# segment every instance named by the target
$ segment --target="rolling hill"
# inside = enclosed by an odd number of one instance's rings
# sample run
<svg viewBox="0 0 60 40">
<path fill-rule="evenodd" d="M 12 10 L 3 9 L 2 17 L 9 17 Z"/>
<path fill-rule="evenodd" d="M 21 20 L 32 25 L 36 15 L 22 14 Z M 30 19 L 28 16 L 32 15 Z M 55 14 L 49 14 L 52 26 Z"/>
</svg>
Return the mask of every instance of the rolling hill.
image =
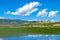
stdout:
<svg viewBox="0 0 60 40">
<path fill-rule="evenodd" d="M 0 27 L 5 28 L 6 27 L 13 28 L 26 27 L 51 27 L 51 26 L 55 27 L 55 26 L 59 27 L 60 26 L 60 22 L 55 22 L 43 21 L 27 21 L 16 19 L 0 19 Z"/>
</svg>

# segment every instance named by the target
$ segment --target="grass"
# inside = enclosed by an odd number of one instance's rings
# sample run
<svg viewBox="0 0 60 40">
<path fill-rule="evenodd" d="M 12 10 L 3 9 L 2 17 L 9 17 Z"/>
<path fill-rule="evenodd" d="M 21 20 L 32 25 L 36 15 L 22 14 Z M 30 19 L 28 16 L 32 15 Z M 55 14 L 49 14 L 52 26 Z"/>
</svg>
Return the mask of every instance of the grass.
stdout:
<svg viewBox="0 0 60 40">
<path fill-rule="evenodd" d="M 58 28 L 51 28 L 43 27 L 45 28 L 33 27 L 27 27 L 23 28 L 0 28 L 0 34 L 1 38 L 3 36 L 17 36 L 30 34 L 60 34 L 60 27 Z"/>
<path fill-rule="evenodd" d="M 18 36 L 30 34 L 60 34 L 60 25 L 58 26 L 54 26 L 52 25 L 59 24 L 60 24 L 60 22 L 58 23 L 32 23 L 24 24 L 12 25 L 8 24 L 10 25 L 6 24 L 4 24 L 0 25 L 0 37 L 7 36 Z"/>
</svg>

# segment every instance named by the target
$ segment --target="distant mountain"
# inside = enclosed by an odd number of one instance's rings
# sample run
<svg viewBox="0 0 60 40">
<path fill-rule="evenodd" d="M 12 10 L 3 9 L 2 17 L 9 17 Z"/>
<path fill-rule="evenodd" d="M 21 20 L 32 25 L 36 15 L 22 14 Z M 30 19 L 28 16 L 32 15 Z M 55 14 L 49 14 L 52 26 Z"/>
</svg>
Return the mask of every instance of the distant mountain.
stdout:
<svg viewBox="0 0 60 40">
<path fill-rule="evenodd" d="M 0 24 L 17 24 L 26 22 L 28 21 L 25 21 L 17 19 L 0 19 Z"/>
<path fill-rule="evenodd" d="M 60 27 L 60 22 L 55 22 L 43 21 L 26 21 L 18 19 L 0 19 L 0 28 L 14 28 L 27 27 L 51 27 L 49 26 L 53 27 L 51 26 L 56 27 L 54 26 Z"/>
<path fill-rule="evenodd" d="M 40 23 L 38 22 L 43 23 L 51 23 L 48 21 L 26 21 L 18 19 L 0 19 L 0 24 L 18 24 L 29 23 Z M 59 21 L 58 23 L 60 23 Z M 57 22 L 56 21 L 56 23 L 57 23 Z"/>
</svg>

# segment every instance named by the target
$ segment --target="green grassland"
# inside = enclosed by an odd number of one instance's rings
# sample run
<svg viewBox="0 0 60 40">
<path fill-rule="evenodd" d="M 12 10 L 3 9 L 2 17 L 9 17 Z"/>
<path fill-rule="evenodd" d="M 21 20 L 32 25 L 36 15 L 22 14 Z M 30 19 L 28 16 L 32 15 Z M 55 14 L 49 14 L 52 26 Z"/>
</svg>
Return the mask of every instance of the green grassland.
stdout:
<svg viewBox="0 0 60 40">
<path fill-rule="evenodd" d="M 0 34 L 1 38 L 3 36 L 17 36 L 30 34 L 60 34 L 60 24 L 59 26 L 60 23 L 26 23 L 24 24 L 11 25 L 8 25 L 8 27 L 6 23 L 3 27 L 1 24 L 0 29 Z"/>
</svg>

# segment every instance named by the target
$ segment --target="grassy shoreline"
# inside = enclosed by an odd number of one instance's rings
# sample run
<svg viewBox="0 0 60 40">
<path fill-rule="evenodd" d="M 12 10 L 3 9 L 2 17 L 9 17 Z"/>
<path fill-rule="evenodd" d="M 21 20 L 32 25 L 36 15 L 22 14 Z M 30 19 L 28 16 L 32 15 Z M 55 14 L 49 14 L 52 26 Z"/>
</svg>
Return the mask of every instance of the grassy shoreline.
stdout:
<svg viewBox="0 0 60 40">
<path fill-rule="evenodd" d="M 20 28 L 0 28 L 0 37 L 5 36 L 18 36 L 30 34 L 60 34 L 60 27 L 58 28 L 53 27 L 53 28 L 41 27 L 42 28 L 38 27 L 27 27 L 23 28 L 24 27 Z"/>
</svg>

